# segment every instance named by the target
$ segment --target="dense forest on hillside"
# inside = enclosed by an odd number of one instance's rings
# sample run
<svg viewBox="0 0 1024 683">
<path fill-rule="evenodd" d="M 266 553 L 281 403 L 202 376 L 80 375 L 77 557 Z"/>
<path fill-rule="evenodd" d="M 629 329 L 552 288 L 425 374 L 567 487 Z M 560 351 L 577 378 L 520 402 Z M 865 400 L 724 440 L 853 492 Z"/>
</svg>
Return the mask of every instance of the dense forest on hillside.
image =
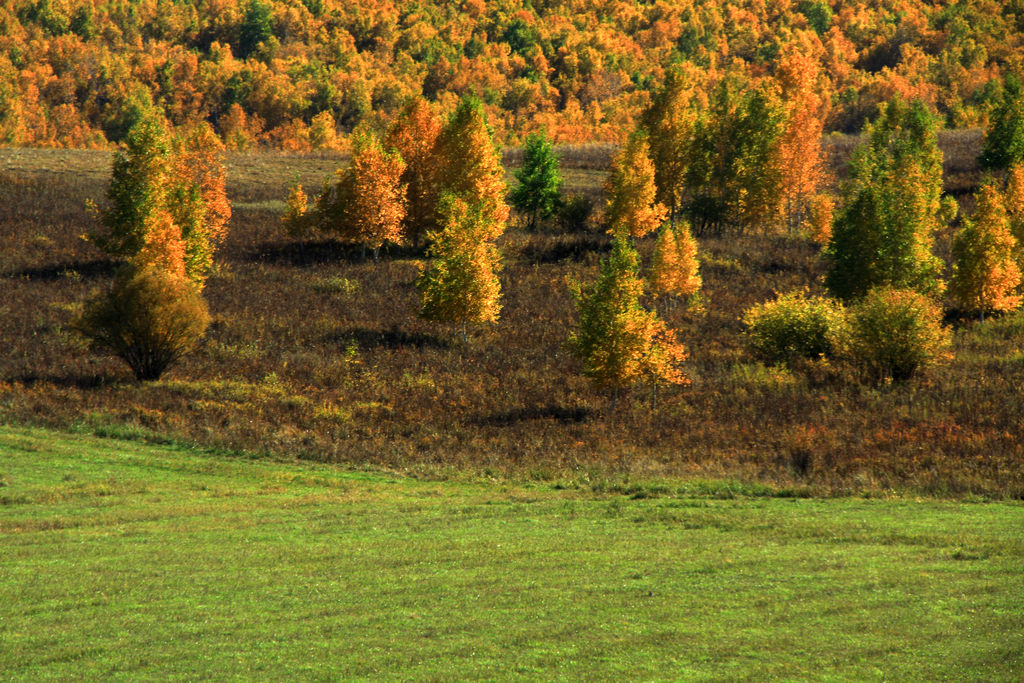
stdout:
<svg viewBox="0 0 1024 683">
<path fill-rule="evenodd" d="M 556 142 L 622 141 L 671 68 L 682 74 L 698 94 L 697 107 L 722 77 L 752 82 L 773 75 L 782 55 L 794 52 L 813 58 L 820 72 L 818 86 L 832 104 L 826 130 L 857 131 L 892 96 L 923 100 L 952 127 L 983 127 L 999 100 L 1003 76 L 1023 71 L 1024 1 L 965 0 L 911 3 L 895 0 L 855 1 L 659 0 L 652 2 L 577 0 L 466 0 L 462 3 L 314 0 L 9 0 L 0 4 L 0 144 L 85 147 L 119 143 L 149 101 L 161 105 L 173 125 L 207 119 L 231 149 L 267 146 L 299 151 L 344 146 L 347 134 L 362 122 L 380 123 L 393 117 L 410 97 L 422 95 L 449 112 L 466 93 L 481 97 L 499 142 L 516 145 L 530 132 L 545 127 Z"/>
</svg>

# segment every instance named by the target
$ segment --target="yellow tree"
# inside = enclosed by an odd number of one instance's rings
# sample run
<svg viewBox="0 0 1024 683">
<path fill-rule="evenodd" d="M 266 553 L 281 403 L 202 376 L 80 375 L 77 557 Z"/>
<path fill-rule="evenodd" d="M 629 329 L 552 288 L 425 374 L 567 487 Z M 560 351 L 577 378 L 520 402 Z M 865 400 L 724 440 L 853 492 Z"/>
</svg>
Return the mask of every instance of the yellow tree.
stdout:
<svg viewBox="0 0 1024 683">
<path fill-rule="evenodd" d="M 976 196 L 977 209 L 954 239 L 953 248 L 954 263 L 950 291 L 963 310 L 978 312 L 983 319 L 985 311 L 1005 311 L 1020 306 L 1021 296 L 1016 293 L 1021 283 L 1021 272 L 1015 260 L 1017 242 L 1010 230 L 1010 222 L 1000 194 L 992 184 L 981 186 Z"/>
<path fill-rule="evenodd" d="M 473 204 L 453 194 L 445 194 L 441 201 L 441 222 L 439 231 L 427 235 L 431 242 L 428 254 L 433 259 L 429 268 L 422 273 L 416 284 L 422 295 L 421 314 L 425 319 L 461 325 L 463 340 L 467 340 L 466 323 L 493 323 L 497 321 L 500 308 L 500 282 L 497 274 L 500 269 L 500 255 L 489 236 L 494 233 L 492 207 L 484 204 Z"/>
<path fill-rule="evenodd" d="M 367 247 L 372 249 L 375 262 L 379 257 L 379 248 L 386 242 L 402 242 L 402 222 L 406 214 L 406 185 L 400 181 L 406 165 L 398 153 L 384 149 L 379 139 L 372 133 L 360 132 L 354 136 L 352 158 L 349 165 L 337 172 L 335 184 L 326 186 L 317 199 L 315 216 L 308 220 L 325 231 L 337 233 L 343 240 L 362 244 L 364 253 Z M 303 191 L 298 187 L 292 190 L 289 210 L 285 217 L 286 226 L 299 231 L 303 230 L 305 212 L 301 210 Z"/>
<path fill-rule="evenodd" d="M 684 348 L 655 312 L 645 310 L 639 302 L 645 285 L 639 275 L 639 256 L 629 242 L 626 232 L 621 229 L 615 236 L 611 255 L 601 263 L 600 273 L 596 282 L 590 285 L 569 282 L 579 319 L 578 329 L 569 336 L 568 347 L 581 364 L 583 372 L 599 390 L 612 392 L 611 411 L 615 408 L 619 392 L 646 378 L 658 383 L 686 384 L 688 380 L 679 367 L 687 355 Z"/>
<path fill-rule="evenodd" d="M 168 210 L 180 229 L 185 246 L 184 258 L 186 275 L 201 288 L 212 267 L 215 250 L 226 236 L 231 213 L 225 185 L 224 146 L 208 124 L 201 123 L 174 140 L 174 152 L 170 170 L 170 186 Z"/>
<path fill-rule="evenodd" d="M 692 135 L 695 116 L 691 105 L 694 95 L 691 83 L 698 77 L 694 74 L 684 74 L 680 67 L 670 69 L 661 90 L 653 96 L 651 104 L 641 117 L 641 124 L 647 134 L 651 160 L 655 170 L 656 200 L 667 208 L 670 218 L 674 220 L 683 203 L 687 162 L 687 146 Z"/>
<path fill-rule="evenodd" d="M 355 140 L 351 168 L 353 185 L 351 199 L 346 209 L 346 222 L 354 239 L 373 249 L 374 260 L 378 261 L 379 249 L 385 242 L 402 242 L 402 222 L 406 214 L 406 185 L 400 181 L 406 165 L 399 153 L 385 150 L 376 136 L 368 134 L 359 136 Z"/>
<path fill-rule="evenodd" d="M 487 215 L 486 225 L 493 231 L 486 239 L 496 239 L 504 231 L 509 215 L 509 208 L 505 200 L 506 190 L 500 152 L 493 139 L 480 102 L 474 98 L 469 97 L 462 99 L 438 138 L 439 189 L 441 193 L 450 193 L 463 199 L 469 204 L 479 206 Z"/>
<path fill-rule="evenodd" d="M 821 141 L 827 109 L 827 100 L 823 95 L 818 60 L 794 49 L 789 49 L 781 56 L 775 77 L 780 87 L 782 100 L 786 103 L 785 122 L 779 139 L 776 160 L 781 180 L 780 210 L 790 233 L 794 232 L 812 219 L 813 204 L 826 178 L 826 174 L 821 152 Z"/>
<path fill-rule="evenodd" d="M 646 135 L 639 131 L 633 133 L 614 161 L 605 184 L 606 199 L 605 220 L 610 234 L 615 234 L 620 230 L 625 230 L 631 236 L 637 238 L 645 236 L 660 226 L 667 216 L 666 207 L 656 201 L 655 169 L 649 155 L 649 149 Z"/>
<path fill-rule="evenodd" d="M 686 223 L 680 225 L 666 224 L 659 233 L 649 275 L 650 286 L 655 293 L 669 297 L 672 301 L 693 296 L 700 289 L 702 282 L 699 272 L 699 263 L 697 255 L 697 244 Z"/>
<path fill-rule="evenodd" d="M 1017 248 L 1015 256 L 1019 267 L 1024 271 L 1024 164 L 1015 164 L 1008 169 L 1004 202 L 1010 223 L 1010 230 L 1017 242 Z"/>
<path fill-rule="evenodd" d="M 424 98 L 416 98 L 407 105 L 388 132 L 384 142 L 386 147 L 397 151 L 407 164 L 401 180 L 406 184 L 407 210 L 403 225 L 405 238 L 414 243 L 419 243 L 423 236 L 436 229 L 438 218 L 438 174 L 440 165 L 438 147 L 438 140 L 442 127 L 442 122 Z"/>
</svg>

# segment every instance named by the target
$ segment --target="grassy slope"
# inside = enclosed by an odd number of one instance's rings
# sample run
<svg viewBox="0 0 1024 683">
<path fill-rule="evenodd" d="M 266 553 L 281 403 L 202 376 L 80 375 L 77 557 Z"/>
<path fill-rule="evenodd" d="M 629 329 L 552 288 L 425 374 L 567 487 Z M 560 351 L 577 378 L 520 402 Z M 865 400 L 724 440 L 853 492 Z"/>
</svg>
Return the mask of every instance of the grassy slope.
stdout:
<svg viewBox="0 0 1024 683">
<path fill-rule="evenodd" d="M 1024 669 L 1024 575 L 1022 571 L 1024 509 L 1021 505 L 898 500 L 679 497 L 636 500 L 539 486 L 423 481 L 325 466 L 241 459 L 5 426 L 0 436 L 0 671 L 14 679 L 123 676 L 134 678 L 503 678 L 521 673 L 546 678 L 894 679 L 1012 680 Z"/>
</svg>

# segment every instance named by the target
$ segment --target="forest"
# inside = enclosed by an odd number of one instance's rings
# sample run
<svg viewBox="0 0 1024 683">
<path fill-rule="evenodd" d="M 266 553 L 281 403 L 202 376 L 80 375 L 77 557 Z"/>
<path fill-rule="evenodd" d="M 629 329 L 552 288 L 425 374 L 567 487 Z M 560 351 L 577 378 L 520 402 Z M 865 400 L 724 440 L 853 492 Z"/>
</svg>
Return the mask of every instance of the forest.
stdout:
<svg viewBox="0 0 1024 683">
<path fill-rule="evenodd" d="M 825 131 L 856 132 L 893 96 L 925 102 L 949 128 L 984 127 L 998 103 L 1005 76 L 1021 72 L 1024 6 L 1020 1 L 966 0 L 913 3 L 804 0 L 797 2 L 662 0 L 651 2 L 575 0 L 466 0 L 462 3 L 316 0 L 8 0 L 0 5 L 0 143 L 19 146 L 106 147 L 122 141 L 142 110 L 153 103 L 163 109 L 174 127 L 207 121 L 230 150 L 266 147 L 295 151 L 348 148 L 348 135 L 361 124 L 379 126 L 396 116 L 410 97 L 424 97 L 448 116 L 467 94 L 480 98 L 499 144 L 517 146 L 530 134 L 545 128 L 557 143 L 623 142 L 671 70 L 682 74 L 703 105 L 722 79 L 751 83 L 775 75 L 785 55 L 796 51 L 813 62 L 818 92 L 829 108 Z"/>
</svg>

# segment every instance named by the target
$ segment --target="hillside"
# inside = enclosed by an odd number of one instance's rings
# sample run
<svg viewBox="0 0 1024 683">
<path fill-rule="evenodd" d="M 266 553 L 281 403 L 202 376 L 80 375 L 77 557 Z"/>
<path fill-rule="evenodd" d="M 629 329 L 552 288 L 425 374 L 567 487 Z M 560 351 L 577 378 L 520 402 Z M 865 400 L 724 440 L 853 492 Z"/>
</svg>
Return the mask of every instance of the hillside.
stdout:
<svg viewBox="0 0 1024 683">
<path fill-rule="evenodd" d="M 296 178 L 314 188 L 341 160 L 271 154 L 230 156 L 227 188 L 234 210 L 230 232 L 205 291 L 214 317 L 203 346 L 157 382 L 137 383 L 119 360 L 97 354 L 68 326 L 89 294 L 109 284 L 115 265 L 80 236 L 96 226 L 85 201 L 102 197 L 110 174 L 110 155 L 99 151 L 0 150 L 0 270 L 4 299 L 0 306 L 0 420 L 331 461 L 371 463 L 442 476 L 462 470 L 503 477 L 579 483 L 722 476 L 767 483 L 804 493 L 913 491 L 939 495 L 1023 496 L 1020 387 L 1024 379 L 1020 342 L 1024 321 L 1019 312 L 960 327 L 954 331 L 954 361 L 907 383 L 873 387 L 824 375 L 762 365 L 749 353 L 740 319 L 746 308 L 802 286 L 819 292 L 824 268 L 817 245 L 796 237 L 753 234 L 700 238 L 703 309 L 670 310 L 665 316 L 691 355 L 683 367 L 691 385 L 657 393 L 636 389 L 609 416 L 607 395 L 594 389 L 564 346 L 575 318 L 566 279 L 592 280 L 610 244 L 603 231 L 526 230 L 514 224 L 499 242 L 503 253 L 501 318 L 495 326 L 471 329 L 467 343 L 449 326 L 422 321 L 414 281 L 425 259 L 421 249 L 389 247 L 378 264 L 360 258 L 360 249 L 329 239 L 295 239 L 283 234 L 280 217 L 286 185 Z M 947 188 L 961 193 L 976 183 L 977 134 L 945 135 Z M 593 154 L 566 157 L 568 190 L 599 198 L 604 172 L 593 167 Z M 937 250 L 948 255 L 951 233 L 939 234 Z M 654 244 L 640 242 L 646 260 Z"/>
<path fill-rule="evenodd" d="M 528 132 L 545 126 L 559 142 L 621 141 L 670 67 L 683 72 L 695 89 L 706 94 L 723 77 L 752 82 L 773 74 L 782 54 L 795 51 L 811 57 L 820 73 L 819 88 L 831 105 L 828 130 L 855 131 L 892 95 L 923 99 L 952 127 L 982 127 L 1000 94 L 1002 77 L 1023 72 L 1024 6 L 1019 1 L 887 2 L 876 3 L 815 0 L 788 2 L 669 0 L 647 3 L 584 0 L 425 2 L 310 0 L 195 0 L 187 1 L 23 0 L 0 5 L 0 144 L 78 147 L 102 146 L 121 140 L 139 109 L 151 100 L 161 106 L 173 124 L 207 119 L 231 147 L 267 146 L 296 150 L 344 146 L 344 136 L 360 123 L 375 124 L 392 116 L 409 97 L 423 95 L 447 111 L 466 93 L 482 97 L 500 141 L 514 145 Z"/>
</svg>

